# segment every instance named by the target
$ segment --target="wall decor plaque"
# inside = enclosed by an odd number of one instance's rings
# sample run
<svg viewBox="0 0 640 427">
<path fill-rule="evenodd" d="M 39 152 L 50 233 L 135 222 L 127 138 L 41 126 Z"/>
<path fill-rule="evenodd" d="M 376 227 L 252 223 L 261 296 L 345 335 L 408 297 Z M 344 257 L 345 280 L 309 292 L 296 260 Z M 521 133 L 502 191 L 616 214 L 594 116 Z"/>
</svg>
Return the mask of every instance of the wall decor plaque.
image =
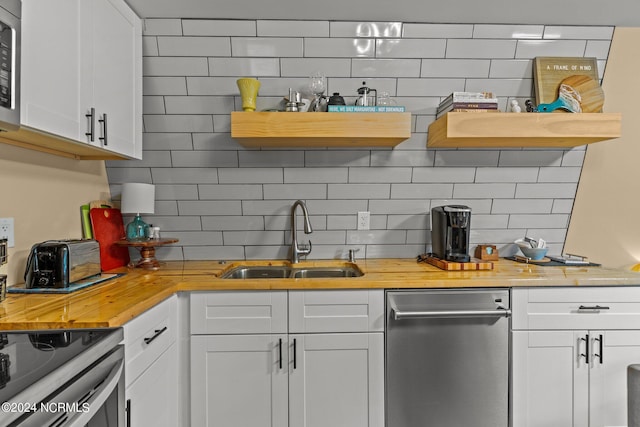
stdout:
<svg viewBox="0 0 640 427">
<path fill-rule="evenodd" d="M 600 83 L 597 65 L 597 59 L 592 57 L 535 57 L 533 65 L 535 97 L 537 104 L 546 104 L 551 103 L 558 98 L 558 93 L 561 82 L 568 77 L 578 75 L 585 75 Z"/>
</svg>

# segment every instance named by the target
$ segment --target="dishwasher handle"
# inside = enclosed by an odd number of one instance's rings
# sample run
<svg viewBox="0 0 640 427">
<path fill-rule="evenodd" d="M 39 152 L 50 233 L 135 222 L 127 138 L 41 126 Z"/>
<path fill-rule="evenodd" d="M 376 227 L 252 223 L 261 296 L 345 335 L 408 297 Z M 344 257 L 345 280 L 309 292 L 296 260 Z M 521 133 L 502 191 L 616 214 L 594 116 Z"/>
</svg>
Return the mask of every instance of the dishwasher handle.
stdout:
<svg viewBox="0 0 640 427">
<path fill-rule="evenodd" d="M 391 307 L 391 313 L 394 320 L 430 318 L 468 318 L 491 317 L 510 317 L 512 313 L 510 308 L 498 308 L 494 310 L 445 310 L 423 311 L 401 311 Z"/>
</svg>

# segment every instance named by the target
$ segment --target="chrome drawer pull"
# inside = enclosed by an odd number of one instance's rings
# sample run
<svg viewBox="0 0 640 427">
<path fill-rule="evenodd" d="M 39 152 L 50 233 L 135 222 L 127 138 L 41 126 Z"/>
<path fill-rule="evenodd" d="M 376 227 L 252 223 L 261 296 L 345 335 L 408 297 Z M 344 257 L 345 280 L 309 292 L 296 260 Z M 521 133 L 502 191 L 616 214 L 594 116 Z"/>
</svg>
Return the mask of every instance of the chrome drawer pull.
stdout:
<svg viewBox="0 0 640 427">
<path fill-rule="evenodd" d="M 607 306 L 594 305 L 596 306 L 590 306 L 580 305 L 578 309 L 579 310 L 607 310 L 611 308 Z"/>
<path fill-rule="evenodd" d="M 150 337 L 144 338 L 144 342 L 147 344 L 149 344 L 153 341 L 159 336 L 167 330 L 167 326 L 166 326 L 162 328 L 162 329 L 154 331 L 154 335 Z"/>
</svg>

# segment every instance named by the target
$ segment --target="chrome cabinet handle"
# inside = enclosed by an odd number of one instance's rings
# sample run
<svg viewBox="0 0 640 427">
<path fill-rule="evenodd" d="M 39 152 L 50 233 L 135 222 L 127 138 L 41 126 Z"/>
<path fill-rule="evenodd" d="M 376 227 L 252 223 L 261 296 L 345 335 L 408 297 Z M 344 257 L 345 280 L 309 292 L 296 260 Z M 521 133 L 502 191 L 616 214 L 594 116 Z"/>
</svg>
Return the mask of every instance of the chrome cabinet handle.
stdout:
<svg viewBox="0 0 640 427">
<path fill-rule="evenodd" d="M 107 129 L 107 115 L 108 114 L 104 113 L 103 118 L 98 120 L 102 125 L 102 134 L 103 136 L 98 138 L 102 141 L 102 142 L 104 146 L 108 146 Z"/>
<path fill-rule="evenodd" d="M 590 306 L 580 305 L 578 309 L 579 310 L 593 310 L 609 310 L 610 308 L 611 307 L 605 306 L 596 305 L 594 306 Z"/>
<path fill-rule="evenodd" d="M 157 330 L 154 331 L 154 335 L 153 336 L 144 338 L 144 342 L 147 344 L 149 344 L 157 338 L 163 333 L 167 330 L 167 326 L 166 326 L 161 329 Z"/>
<path fill-rule="evenodd" d="M 582 353 L 579 355 L 585 358 L 585 363 L 588 364 L 589 364 L 589 336 L 587 333 L 584 338 L 580 338 L 580 340 L 585 342 L 585 353 Z"/>
<path fill-rule="evenodd" d="M 84 134 L 89 137 L 90 142 L 94 142 L 95 138 L 95 108 L 94 107 L 90 108 L 90 112 L 87 114 L 85 114 L 85 117 L 89 119 L 89 131 Z"/>
</svg>

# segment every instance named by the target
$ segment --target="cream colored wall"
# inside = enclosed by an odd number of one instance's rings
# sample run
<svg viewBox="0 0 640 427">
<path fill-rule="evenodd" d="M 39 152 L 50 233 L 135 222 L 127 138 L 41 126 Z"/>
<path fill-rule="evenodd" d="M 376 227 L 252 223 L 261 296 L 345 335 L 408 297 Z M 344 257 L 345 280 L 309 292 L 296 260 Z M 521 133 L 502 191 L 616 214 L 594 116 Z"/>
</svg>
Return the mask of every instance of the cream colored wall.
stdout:
<svg viewBox="0 0 640 427">
<path fill-rule="evenodd" d="M 638 80 L 640 68 L 640 56 L 637 49 L 640 44 L 640 28 L 616 28 L 602 84 L 605 95 L 605 112 L 622 112 L 622 136 L 614 140 L 592 144 L 588 146 L 565 245 L 565 252 L 588 256 L 591 260 L 611 267 L 626 268 L 640 261 L 640 110 L 638 100 L 640 96 L 640 84 Z"/>
<path fill-rule="evenodd" d="M 50 239 L 81 238 L 80 206 L 93 200 L 109 198 L 109 190 L 104 161 L 82 161 L 59 157 L 8 145 L 0 144 L 0 218 L 10 217 L 15 219 L 15 247 L 9 249 L 9 264 L 0 268 L 0 273 L 8 275 L 8 284 L 20 283 L 23 277 L 27 254 L 34 243 Z"/>
</svg>

